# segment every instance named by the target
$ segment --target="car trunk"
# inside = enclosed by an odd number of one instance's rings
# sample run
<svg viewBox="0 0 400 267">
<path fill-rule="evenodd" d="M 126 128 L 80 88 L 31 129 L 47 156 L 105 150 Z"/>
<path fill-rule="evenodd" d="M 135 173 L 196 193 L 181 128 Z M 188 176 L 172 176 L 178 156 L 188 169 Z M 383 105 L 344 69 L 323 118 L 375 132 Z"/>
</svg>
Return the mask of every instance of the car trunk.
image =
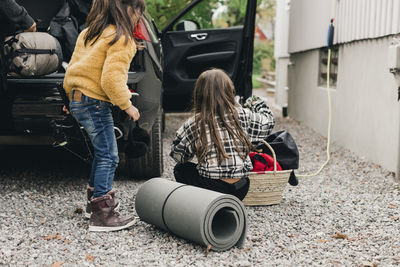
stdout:
<svg viewBox="0 0 400 267">
<path fill-rule="evenodd" d="M 61 110 L 64 103 L 56 86 L 62 84 L 65 76 L 65 69 L 61 68 L 55 73 L 41 77 L 31 78 L 15 78 L 7 75 L 7 90 L 0 100 L 0 135 L 51 135 L 53 131 L 51 124 L 52 120 L 61 120 L 65 119 L 65 113 Z M 47 32 L 50 21 L 56 14 L 65 1 L 47 0 L 40 0 L 49 4 L 49 8 L 44 9 L 43 6 L 35 2 L 34 6 L 31 1 L 24 1 L 20 0 L 19 3 L 23 5 L 35 20 L 38 21 L 38 31 Z M 144 76 L 144 51 L 138 51 L 131 65 L 128 75 L 128 85 L 130 89 L 135 90 L 137 84 Z M 75 10 L 71 9 L 71 14 L 79 13 Z M 85 25 L 78 25 L 82 29 Z M 59 40 L 61 45 L 63 46 L 63 42 Z M 80 21 L 84 21 L 81 16 Z M 80 2 L 76 0 L 72 2 Z"/>
</svg>

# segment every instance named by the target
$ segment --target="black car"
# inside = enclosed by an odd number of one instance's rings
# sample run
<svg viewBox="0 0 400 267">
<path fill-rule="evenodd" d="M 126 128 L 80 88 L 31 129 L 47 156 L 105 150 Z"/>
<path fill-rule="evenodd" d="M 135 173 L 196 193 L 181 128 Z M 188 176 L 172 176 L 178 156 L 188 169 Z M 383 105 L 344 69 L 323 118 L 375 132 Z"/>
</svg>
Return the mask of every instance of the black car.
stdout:
<svg viewBox="0 0 400 267">
<path fill-rule="evenodd" d="M 132 137 L 132 133 L 137 125 L 128 119 L 125 113 L 120 111 L 117 107 L 113 108 L 116 134 L 120 151 L 120 169 L 127 170 L 134 178 L 148 178 L 160 176 L 163 170 L 162 135 L 163 115 L 165 111 L 183 111 L 188 109 L 195 81 L 201 72 L 212 67 L 222 68 L 229 74 L 236 86 L 238 96 L 245 98 L 251 95 L 252 87 L 251 81 L 255 16 L 257 0 L 243 0 L 243 6 L 246 10 L 241 25 L 229 25 L 221 21 L 217 14 L 225 14 L 222 6 L 213 9 L 214 15 L 210 14 L 209 21 L 196 21 L 196 14 L 206 6 L 215 5 L 218 0 L 193 0 L 160 32 L 151 18 L 147 13 L 139 28 L 144 48 L 138 51 L 131 65 L 128 76 L 128 87 L 139 95 L 132 96 L 132 102 L 139 110 L 141 114 L 139 125 L 149 136 L 150 141 L 147 145 Z M 6 93 L 0 97 L 0 145 L 45 144 L 66 149 L 87 162 L 91 162 L 91 148 L 85 134 L 71 116 L 66 115 L 62 110 L 64 103 L 61 88 L 64 76 L 63 71 L 39 78 L 25 79 L 8 77 Z M 47 31 L 49 22 L 64 4 L 66 0 L 17 0 L 37 22 L 39 31 Z M 126 147 L 130 142 L 135 144 L 136 155 L 124 153 Z M 220 26 L 215 27 L 217 18 Z"/>
</svg>

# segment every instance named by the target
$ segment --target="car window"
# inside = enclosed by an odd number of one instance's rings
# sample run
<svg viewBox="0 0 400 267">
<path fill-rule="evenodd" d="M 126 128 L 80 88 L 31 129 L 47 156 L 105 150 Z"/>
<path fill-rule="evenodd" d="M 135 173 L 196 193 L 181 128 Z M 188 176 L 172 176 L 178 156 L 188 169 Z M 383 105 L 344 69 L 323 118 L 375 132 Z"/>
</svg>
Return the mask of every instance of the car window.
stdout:
<svg viewBox="0 0 400 267">
<path fill-rule="evenodd" d="M 158 43 L 159 41 L 159 39 L 152 24 L 148 21 L 151 21 L 151 18 L 150 20 L 148 15 L 147 15 L 144 20 L 144 22 L 146 26 L 146 28 L 148 31 L 153 43 Z"/>
<path fill-rule="evenodd" d="M 188 12 L 174 25 L 173 29 L 178 31 L 181 30 L 186 30 L 186 31 L 202 29 L 213 29 L 226 28 L 244 25 L 247 2 L 246 0 L 204 0 L 194 7 Z"/>
<path fill-rule="evenodd" d="M 154 20 L 157 27 L 160 30 L 164 29 L 172 20 L 174 18 L 188 5 L 190 4 L 192 0 L 146 0 L 146 8 L 148 12 Z"/>
</svg>

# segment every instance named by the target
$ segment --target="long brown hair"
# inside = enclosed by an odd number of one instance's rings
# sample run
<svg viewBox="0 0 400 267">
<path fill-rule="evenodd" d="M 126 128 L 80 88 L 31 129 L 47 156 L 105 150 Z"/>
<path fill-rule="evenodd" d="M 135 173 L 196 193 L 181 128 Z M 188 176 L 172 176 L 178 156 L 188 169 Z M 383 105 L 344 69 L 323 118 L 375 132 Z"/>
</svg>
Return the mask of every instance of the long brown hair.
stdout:
<svg viewBox="0 0 400 267">
<path fill-rule="evenodd" d="M 223 71 L 219 69 L 212 69 L 202 73 L 199 77 L 196 83 L 193 95 L 193 111 L 195 114 L 195 121 L 199 131 L 193 131 L 197 134 L 196 151 L 196 155 L 200 163 L 203 162 L 208 151 L 208 145 L 207 129 L 208 127 L 211 143 L 216 144 L 218 162 L 220 165 L 224 158 L 231 158 L 226 152 L 222 143 L 220 134 L 218 130 L 218 125 L 227 130 L 228 134 L 234 141 L 235 149 L 239 154 L 242 159 L 245 159 L 249 153 L 251 148 L 253 147 L 241 125 L 238 118 L 238 113 L 236 109 L 235 90 L 233 83 L 227 74 Z M 240 143 L 244 146 L 244 151 L 239 151 Z"/>
<path fill-rule="evenodd" d="M 84 37 L 86 46 L 89 41 L 92 45 L 96 42 L 106 27 L 110 25 L 116 25 L 116 34 L 114 39 L 110 42 L 110 46 L 115 43 L 123 36 L 125 36 L 125 44 L 128 44 L 129 39 L 133 38 L 134 31 L 143 15 L 145 8 L 145 4 L 144 0 L 94 0 L 90 11 L 87 17 L 86 25 L 89 27 Z"/>
</svg>

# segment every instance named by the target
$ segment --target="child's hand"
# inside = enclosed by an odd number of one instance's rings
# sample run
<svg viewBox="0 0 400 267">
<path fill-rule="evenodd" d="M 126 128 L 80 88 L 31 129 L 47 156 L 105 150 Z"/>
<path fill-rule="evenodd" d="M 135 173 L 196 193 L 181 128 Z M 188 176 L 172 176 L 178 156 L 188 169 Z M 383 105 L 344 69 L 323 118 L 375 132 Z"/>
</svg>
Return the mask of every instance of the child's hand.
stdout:
<svg viewBox="0 0 400 267">
<path fill-rule="evenodd" d="M 35 22 L 34 22 L 32 26 L 29 28 L 23 31 L 28 32 L 36 32 L 37 30 L 37 26 Z"/>
<path fill-rule="evenodd" d="M 70 114 L 70 113 L 66 107 L 65 104 L 62 109 L 64 113 L 65 112 L 66 114 Z"/>
<path fill-rule="evenodd" d="M 249 108 L 251 108 L 254 104 L 257 101 L 262 100 L 261 98 L 255 95 L 254 95 L 250 97 L 246 100 L 246 101 L 244 105 L 244 107 Z"/>
<path fill-rule="evenodd" d="M 131 119 L 133 119 L 133 121 L 137 121 L 140 117 L 140 114 L 137 108 L 132 105 L 133 106 L 131 106 L 127 109 L 124 110 L 128 115 L 130 118 Z"/>
</svg>

